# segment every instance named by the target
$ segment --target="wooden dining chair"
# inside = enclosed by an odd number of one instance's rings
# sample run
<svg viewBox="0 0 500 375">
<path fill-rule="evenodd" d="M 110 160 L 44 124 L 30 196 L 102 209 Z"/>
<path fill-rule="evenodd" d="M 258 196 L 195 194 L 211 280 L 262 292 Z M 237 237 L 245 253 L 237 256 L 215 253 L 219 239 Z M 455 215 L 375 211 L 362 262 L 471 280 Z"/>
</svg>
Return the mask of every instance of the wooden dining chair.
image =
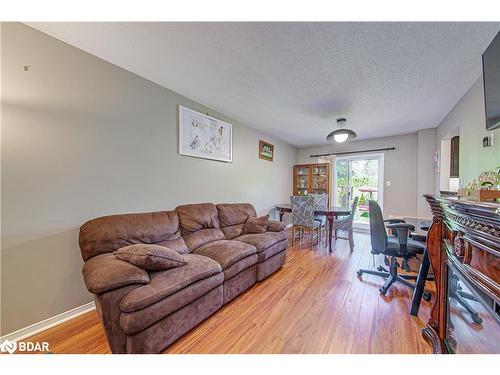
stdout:
<svg viewBox="0 0 500 375">
<path fill-rule="evenodd" d="M 292 245 L 295 245 L 296 231 L 298 230 L 300 240 L 305 232 L 310 232 L 311 236 L 311 249 L 314 244 L 314 235 L 316 232 L 317 243 L 321 243 L 321 229 L 320 231 L 321 224 L 314 219 L 314 196 L 290 196 L 292 213 Z"/>
</svg>

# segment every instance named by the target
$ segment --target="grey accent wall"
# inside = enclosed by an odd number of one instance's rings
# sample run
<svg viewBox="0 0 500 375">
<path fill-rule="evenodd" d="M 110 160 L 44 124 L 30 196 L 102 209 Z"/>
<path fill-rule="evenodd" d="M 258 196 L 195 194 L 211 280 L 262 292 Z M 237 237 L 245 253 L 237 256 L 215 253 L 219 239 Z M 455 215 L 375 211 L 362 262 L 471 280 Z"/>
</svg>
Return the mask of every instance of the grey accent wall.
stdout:
<svg viewBox="0 0 500 375">
<path fill-rule="evenodd" d="M 384 196 L 383 203 L 384 215 L 400 215 L 412 217 L 416 216 L 417 175 L 418 145 L 418 138 L 416 133 L 397 136 L 366 140 L 355 141 L 350 143 L 326 145 L 304 148 L 299 150 L 299 162 L 303 163 L 314 162 L 318 160 L 308 157 L 312 154 L 318 154 L 332 152 L 342 152 L 381 148 L 395 147 L 397 150 L 384 152 Z M 391 181 L 391 186 L 387 188 L 387 181 Z"/>
<path fill-rule="evenodd" d="M 89 302 L 92 298 L 85 288 L 81 276 L 82 261 L 77 243 L 78 227 L 86 221 L 102 215 L 172 209 L 180 204 L 199 202 L 252 202 L 260 213 L 272 212 L 275 203 L 288 201 L 292 188 L 292 166 L 297 162 L 298 150 L 158 85 L 19 23 L 3 23 L 1 35 L 2 49 L 2 118 L 2 171 L 2 244 L 1 335 L 5 334 Z M 177 104 L 206 113 L 233 124 L 233 163 L 224 163 L 177 155 Z M 258 159 L 257 151 L 259 138 L 275 144 L 275 162 Z M 24 72 L 24 65 L 29 65 L 31 70 Z"/>
<path fill-rule="evenodd" d="M 482 78 L 479 78 L 457 103 L 440 124 L 437 130 L 436 147 L 440 147 L 441 140 L 448 137 L 451 133 L 460 135 L 459 173 L 463 186 L 477 177 L 484 171 L 494 170 L 500 166 L 500 129 L 490 132 L 486 132 L 483 85 Z M 487 148 L 482 148 L 482 137 L 489 133 L 495 133 L 495 145 Z M 435 183 L 435 192 L 439 195 L 440 183 L 440 173 Z"/>
</svg>

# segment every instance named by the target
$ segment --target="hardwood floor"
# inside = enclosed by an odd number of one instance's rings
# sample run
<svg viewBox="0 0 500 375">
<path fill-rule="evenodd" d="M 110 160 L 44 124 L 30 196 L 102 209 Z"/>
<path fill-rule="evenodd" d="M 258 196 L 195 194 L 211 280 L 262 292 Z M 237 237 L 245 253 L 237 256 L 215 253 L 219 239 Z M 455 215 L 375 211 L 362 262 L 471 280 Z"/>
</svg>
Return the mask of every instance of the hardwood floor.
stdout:
<svg viewBox="0 0 500 375">
<path fill-rule="evenodd" d="M 372 268 L 372 258 L 369 245 L 369 235 L 354 233 L 355 249 L 351 254 L 347 241 L 341 240 L 336 241 L 333 253 L 329 254 L 326 246 L 310 249 L 310 240 L 306 238 L 289 249 L 287 261 L 281 270 L 259 283 L 227 305 L 166 349 L 164 353 L 431 353 L 431 349 L 421 336 L 421 330 L 429 318 L 430 303 L 422 301 L 419 318 L 408 315 L 412 292 L 400 285 L 392 287 L 385 298 L 379 295 L 378 288 L 384 283 L 381 277 L 364 275 L 362 281 L 355 276 L 358 268 Z M 55 353 L 110 353 L 102 327 L 95 312 L 90 312 L 32 337 L 28 341 L 49 341 L 51 351 Z"/>
</svg>

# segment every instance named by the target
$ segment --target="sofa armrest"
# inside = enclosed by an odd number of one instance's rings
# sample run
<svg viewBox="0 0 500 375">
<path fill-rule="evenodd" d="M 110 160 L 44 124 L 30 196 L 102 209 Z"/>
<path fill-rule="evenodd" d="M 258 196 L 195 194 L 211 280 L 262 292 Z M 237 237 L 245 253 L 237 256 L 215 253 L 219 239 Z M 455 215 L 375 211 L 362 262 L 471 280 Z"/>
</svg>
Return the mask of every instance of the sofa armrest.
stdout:
<svg viewBox="0 0 500 375">
<path fill-rule="evenodd" d="M 279 232 L 285 229 L 286 228 L 286 224 L 282 222 L 270 220 L 269 219 L 267 231 L 278 232 Z"/>
<path fill-rule="evenodd" d="M 127 262 L 120 260 L 110 253 L 96 256 L 87 261 L 84 265 L 82 270 L 84 281 L 89 291 L 96 294 L 102 293 L 132 284 L 147 284 L 150 280 L 147 271 Z"/>
</svg>

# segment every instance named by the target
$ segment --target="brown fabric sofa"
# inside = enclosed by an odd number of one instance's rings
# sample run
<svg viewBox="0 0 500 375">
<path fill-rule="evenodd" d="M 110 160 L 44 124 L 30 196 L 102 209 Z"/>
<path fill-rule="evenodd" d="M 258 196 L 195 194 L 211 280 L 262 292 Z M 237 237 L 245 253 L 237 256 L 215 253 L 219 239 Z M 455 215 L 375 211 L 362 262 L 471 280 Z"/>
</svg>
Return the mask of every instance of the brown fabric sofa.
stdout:
<svg viewBox="0 0 500 375">
<path fill-rule="evenodd" d="M 255 208 L 250 204 L 219 204 L 203 203 L 179 206 L 173 211 L 116 215 L 102 217 L 87 222 L 80 229 L 79 243 L 84 261 L 83 276 L 88 290 L 94 294 L 97 310 L 113 353 L 157 353 L 240 294 L 281 267 L 286 259 L 287 240 L 282 223 L 270 221 L 267 233 L 253 234 L 244 234 L 245 222 L 250 217 L 256 217 Z M 187 265 L 162 271 L 151 272 L 114 257 L 113 252 L 124 246 L 143 243 L 164 246 L 179 252 Z"/>
</svg>

